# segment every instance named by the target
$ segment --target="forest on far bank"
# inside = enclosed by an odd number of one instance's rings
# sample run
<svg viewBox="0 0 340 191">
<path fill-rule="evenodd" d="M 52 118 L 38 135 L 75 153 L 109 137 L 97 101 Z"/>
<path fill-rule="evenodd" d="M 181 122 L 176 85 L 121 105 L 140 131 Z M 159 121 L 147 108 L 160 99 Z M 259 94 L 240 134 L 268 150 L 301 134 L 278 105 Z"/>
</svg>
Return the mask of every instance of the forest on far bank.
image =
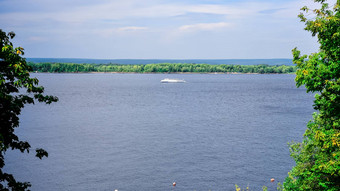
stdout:
<svg viewBox="0 0 340 191">
<path fill-rule="evenodd" d="M 111 64 L 86 64 L 64 63 L 37 63 L 29 62 L 28 64 L 31 68 L 32 73 L 33 72 L 64 73 L 78 73 L 101 72 L 108 72 L 131 73 L 248 73 L 271 74 L 288 73 L 292 73 L 296 72 L 296 66 L 276 65 L 229 65 L 224 64 L 218 65 L 203 64 L 185 63 L 163 63 L 140 65 L 133 65 Z"/>
</svg>

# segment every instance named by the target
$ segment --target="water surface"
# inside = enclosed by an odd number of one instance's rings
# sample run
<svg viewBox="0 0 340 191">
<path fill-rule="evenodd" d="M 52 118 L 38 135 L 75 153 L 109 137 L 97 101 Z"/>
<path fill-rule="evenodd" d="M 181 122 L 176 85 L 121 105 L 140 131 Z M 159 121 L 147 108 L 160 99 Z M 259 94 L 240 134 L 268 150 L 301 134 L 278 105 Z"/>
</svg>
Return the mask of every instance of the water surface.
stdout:
<svg viewBox="0 0 340 191">
<path fill-rule="evenodd" d="M 35 158 L 33 153 L 21 154 L 12 151 L 6 153 L 6 170 L 13 173 L 20 180 L 30 181 L 33 185 L 31 190 L 115 190 L 123 191 L 144 190 L 186 190 L 235 190 L 235 183 L 245 188 L 248 184 L 252 190 L 259 190 L 265 184 L 273 191 L 276 185 L 270 183 L 270 177 L 282 182 L 294 163 L 290 157 L 287 142 L 294 140 L 301 140 L 307 121 L 311 119 L 313 96 L 305 93 L 304 88 L 295 88 L 294 75 L 248 75 L 174 74 L 32 74 L 40 79 L 41 84 L 45 86 L 47 93 L 58 96 L 60 101 L 51 105 L 38 104 L 25 107 L 20 117 L 22 125 L 16 131 L 22 140 L 28 140 L 33 148 L 44 147 L 49 153 L 49 157 L 42 160 Z M 188 83 L 163 84 L 159 81 L 167 77 L 183 79 Z M 177 187 L 172 187 L 173 181 L 177 181 Z"/>
</svg>

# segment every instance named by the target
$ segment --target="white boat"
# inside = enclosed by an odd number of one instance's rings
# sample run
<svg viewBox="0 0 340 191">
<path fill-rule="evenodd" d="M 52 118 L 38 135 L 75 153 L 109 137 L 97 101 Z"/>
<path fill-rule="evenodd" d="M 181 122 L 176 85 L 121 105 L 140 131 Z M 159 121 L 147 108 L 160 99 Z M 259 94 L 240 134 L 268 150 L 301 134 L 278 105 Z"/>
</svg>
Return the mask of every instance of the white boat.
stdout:
<svg viewBox="0 0 340 191">
<path fill-rule="evenodd" d="M 185 80 L 175 79 L 166 78 L 160 81 L 162 83 L 182 83 L 187 82 Z"/>
</svg>

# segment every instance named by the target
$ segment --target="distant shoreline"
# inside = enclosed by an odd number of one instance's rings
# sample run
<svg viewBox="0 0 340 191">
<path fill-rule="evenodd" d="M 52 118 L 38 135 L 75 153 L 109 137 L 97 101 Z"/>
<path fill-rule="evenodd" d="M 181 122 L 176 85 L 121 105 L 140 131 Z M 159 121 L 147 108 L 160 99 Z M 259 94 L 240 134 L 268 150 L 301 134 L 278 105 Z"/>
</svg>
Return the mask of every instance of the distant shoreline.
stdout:
<svg viewBox="0 0 340 191">
<path fill-rule="evenodd" d="M 295 72 L 287 73 L 249 73 L 231 72 L 225 72 L 227 73 L 219 72 L 215 72 L 207 73 L 201 72 L 203 73 L 189 72 L 181 72 L 165 73 L 149 72 L 145 73 L 133 72 L 29 72 L 32 74 L 36 73 L 47 74 L 167 74 L 171 75 L 172 74 L 200 74 L 219 75 L 247 75 L 254 74 L 258 75 L 275 74 L 280 74 L 278 75 L 285 74 L 295 74 Z"/>
<path fill-rule="evenodd" d="M 166 73 L 172 73 L 183 74 L 198 73 L 221 74 L 230 74 L 249 73 L 253 74 L 276 73 L 292 73 L 296 71 L 296 66 L 276 65 L 228 65 L 224 64 L 220 65 L 200 64 L 182 63 L 163 63 L 140 65 L 133 65 L 111 64 L 87 64 L 65 63 L 33 63 L 29 62 L 28 64 L 31 68 L 31 71 L 43 72 L 58 73 Z"/>
</svg>

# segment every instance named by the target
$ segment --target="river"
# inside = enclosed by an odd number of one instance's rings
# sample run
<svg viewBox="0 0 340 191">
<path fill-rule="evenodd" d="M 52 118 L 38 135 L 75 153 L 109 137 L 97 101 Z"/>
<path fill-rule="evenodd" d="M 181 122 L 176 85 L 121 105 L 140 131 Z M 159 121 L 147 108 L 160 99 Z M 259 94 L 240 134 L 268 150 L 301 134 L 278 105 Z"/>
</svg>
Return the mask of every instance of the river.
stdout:
<svg viewBox="0 0 340 191">
<path fill-rule="evenodd" d="M 307 94 L 304 88 L 296 88 L 294 80 L 295 75 L 217 74 L 39 74 L 31 74 L 40 80 L 40 84 L 46 87 L 46 93 L 58 96 L 61 101 L 49 105 L 39 104 L 29 105 L 24 108 L 20 117 L 20 127 L 15 131 L 21 139 L 29 141 L 33 148 L 45 148 L 49 153 L 49 157 L 42 160 L 34 157 L 34 153 L 22 154 L 16 151 L 7 151 L 6 156 L 6 171 L 14 174 L 19 180 L 32 182 L 32 190 L 42 191 L 55 190 L 115 190 L 124 191 L 177 190 L 192 191 L 235 190 L 235 184 L 245 188 L 248 184 L 251 190 L 260 190 L 263 185 L 268 186 L 269 190 L 275 190 L 277 183 L 283 181 L 294 162 L 290 157 L 287 143 L 293 140 L 300 141 L 313 112 L 313 94 Z M 164 84 L 159 81 L 165 78 L 185 79 L 186 83 L 174 83 Z M 275 178 L 275 182 L 271 183 L 270 178 Z M 176 187 L 172 186 L 173 181 L 177 183 Z"/>
</svg>

